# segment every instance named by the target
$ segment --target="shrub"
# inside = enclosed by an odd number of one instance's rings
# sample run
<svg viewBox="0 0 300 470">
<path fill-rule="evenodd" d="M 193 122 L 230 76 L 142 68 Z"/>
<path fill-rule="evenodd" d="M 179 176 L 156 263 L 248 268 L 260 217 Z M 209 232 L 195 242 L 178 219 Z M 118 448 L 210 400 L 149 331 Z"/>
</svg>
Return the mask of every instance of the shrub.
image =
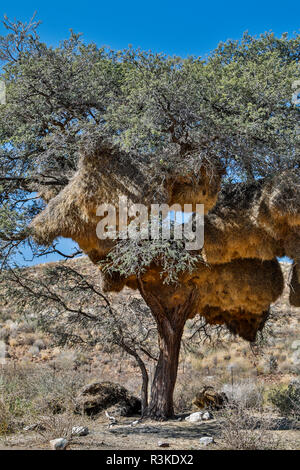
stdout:
<svg viewBox="0 0 300 470">
<path fill-rule="evenodd" d="M 181 412 L 189 410 L 192 408 L 192 402 L 195 396 L 201 387 L 203 379 L 200 373 L 196 371 L 192 370 L 188 370 L 183 376 L 179 376 L 175 389 L 174 396 L 174 403 L 176 412 Z"/>
<path fill-rule="evenodd" d="M 38 365 L 26 367 L 17 366 L 13 368 L 9 366 L 4 367 L 0 376 L 0 396 L 6 411 L 9 415 L 9 422 L 17 424 L 19 422 L 30 424 L 37 421 L 40 415 L 51 415 L 67 411 L 71 413 L 75 407 L 75 398 L 80 388 L 85 382 L 85 375 L 81 372 L 77 372 L 70 370 L 54 370 L 47 366 Z"/>
<path fill-rule="evenodd" d="M 7 408 L 7 404 L 2 401 L 0 401 L 0 436 L 6 435 L 7 434 L 12 431 L 12 428 L 11 415 L 8 409 Z"/>
<path fill-rule="evenodd" d="M 24 345 L 31 346 L 34 344 L 35 340 L 35 335 L 31 333 L 24 335 L 23 340 Z"/>
<path fill-rule="evenodd" d="M 10 336 L 10 330 L 8 328 L 4 327 L 0 329 L 0 340 L 6 342 L 4 343 L 8 343 Z"/>
<path fill-rule="evenodd" d="M 279 411 L 282 415 L 288 416 L 295 420 L 300 421 L 300 380 L 294 380 L 287 387 L 283 388 L 277 388 L 272 390 L 269 395 L 269 400 Z"/>
<path fill-rule="evenodd" d="M 54 415 L 44 416 L 39 419 L 39 425 L 37 429 L 38 434 L 41 436 L 42 440 L 46 442 L 58 438 L 64 438 L 70 441 L 72 436 L 72 428 L 79 425 L 78 422 L 78 416 L 76 417 L 71 413 L 67 413 L 62 415 Z"/>
<path fill-rule="evenodd" d="M 220 412 L 221 418 L 221 447 L 228 450 L 274 450 L 280 448 L 280 442 L 269 429 L 270 429 L 271 425 L 270 419 L 259 410 L 255 413 L 244 407 L 242 403 L 238 403 L 234 406 L 228 406 Z"/>
<path fill-rule="evenodd" d="M 278 369 L 278 361 L 276 357 L 272 354 L 271 354 L 269 358 L 269 372 L 272 374 L 276 373 Z"/>
<path fill-rule="evenodd" d="M 45 349 L 45 342 L 41 339 L 36 339 L 33 344 L 33 346 L 38 348 L 39 350 L 41 349 Z"/>
<path fill-rule="evenodd" d="M 249 379 L 245 379 L 245 380 L 237 382 L 232 385 L 227 383 L 223 385 L 222 390 L 226 395 L 228 397 L 229 403 L 241 406 L 245 409 L 249 409 L 254 408 L 261 409 L 263 402 L 263 387 L 257 385 L 256 381 Z"/>
</svg>

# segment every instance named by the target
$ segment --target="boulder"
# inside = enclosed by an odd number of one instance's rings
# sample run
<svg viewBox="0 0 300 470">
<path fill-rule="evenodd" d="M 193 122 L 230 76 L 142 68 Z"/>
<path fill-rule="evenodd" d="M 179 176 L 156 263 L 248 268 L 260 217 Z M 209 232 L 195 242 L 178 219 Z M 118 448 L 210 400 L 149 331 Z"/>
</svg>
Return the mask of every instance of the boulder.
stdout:
<svg viewBox="0 0 300 470">
<path fill-rule="evenodd" d="M 50 441 L 50 445 L 52 450 L 65 450 L 68 444 L 68 443 L 67 439 L 63 438 L 58 438 Z"/>
<path fill-rule="evenodd" d="M 202 417 L 203 413 L 201 412 L 196 412 L 194 413 L 193 413 L 184 419 L 187 421 L 192 422 L 198 422 L 202 421 Z"/>
<path fill-rule="evenodd" d="M 141 412 L 141 401 L 137 398 L 129 393 L 126 389 L 118 384 L 107 382 L 93 382 L 82 389 L 76 400 L 76 408 L 78 412 L 83 412 L 90 416 L 94 416 L 105 410 L 109 410 L 109 414 L 121 416 L 132 416 Z"/>
</svg>

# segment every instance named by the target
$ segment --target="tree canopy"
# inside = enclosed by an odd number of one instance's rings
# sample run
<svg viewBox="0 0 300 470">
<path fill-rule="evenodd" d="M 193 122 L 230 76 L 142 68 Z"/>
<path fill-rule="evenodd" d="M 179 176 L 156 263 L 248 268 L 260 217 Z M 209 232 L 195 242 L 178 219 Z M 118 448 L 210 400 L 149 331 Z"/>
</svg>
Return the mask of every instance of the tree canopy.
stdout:
<svg viewBox="0 0 300 470">
<path fill-rule="evenodd" d="M 119 159 L 140 170 L 145 180 L 162 179 L 175 172 L 182 174 L 196 171 L 203 162 L 217 162 L 225 171 L 224 181 L 244 181 L 270 176 L 286 169 L 299 170 L 299 107 L 292 102 L 293 84 L 299 77 L 300 36 L 278 38 L 271 32 L 254 38 L 246 32 L 241 40 L 222 43 L 205 58 L 193 57 L 183 58 L 129 48 L 125 50 L 115 51 L 92 44 L 85 44 L 80 36 L 71 31 L 70 37 L 55 48 L 42 43 L 38 34 L 38 23 L 32 19 L 28 24 L 12 23 L 6 18 L 7 35 L 0 38 L 0 58 L 2 62 L 2 79 L 6 82 L 7 104 L 0 106 L 0 120 L 1 254 L 4 259 L 27 237 L 29 221 L 45 207 L 41 197 L 47 200 L 65 187 L 76 170 L 80 151 L 92 151 L 103 141 L 113 148 Z"/>
</svg>

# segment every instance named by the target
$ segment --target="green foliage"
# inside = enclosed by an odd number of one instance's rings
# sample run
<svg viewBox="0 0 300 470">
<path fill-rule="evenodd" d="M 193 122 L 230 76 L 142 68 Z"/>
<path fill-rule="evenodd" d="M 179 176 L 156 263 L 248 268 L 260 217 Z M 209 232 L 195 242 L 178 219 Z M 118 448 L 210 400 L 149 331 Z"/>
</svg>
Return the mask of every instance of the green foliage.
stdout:
<svg viewBox="0 0 300 470">
<path fill-rule="evenodd" d="M 44 207 L 40 200 L 31 200 L 36 193 L 48 189 L 55 195 L 67 184 L 76 169 L 80 150 L 91 151 L 102 142 L 108 142 L 121 157 L 130 159 L 139 168 L 143 164 L 145 179 L 168 176 L 172 171 L 189 172 L 205 161 L 219 161 L 227 171 L 226 179 L 249 179 L 268 176 L 285 168 L 299 169 L 299 107 L 292 103 L 292 85 L 299 77 L 299 50 L 300 36 L 275 38 L 270 32 L 254 38 L 245 33 L 241 41 L 230 41 L 223 43 L 204 60 L 198 57 L 180 58 L 131 49 L 114 51 L 83 42 L 78 34 L 73 33 L 55 49 L 41 42 L 37 32 L 38 23 L 32 21 L 27 24 L 9 22 L 6 18 L 7 35 L 0 37 L 0 59 L 3 63 L 2 79 L 6 82 L 8 104 L 0 106 L 0 202 L 5 208 L 13 200 L 15 205 L 12 219 L 6 209 L 1 212 L 1 234 L 6 225 L 13 241 L 23 219 L 27 222 Z M 29 234 L 23 231 L 23 239 Z M 15 230 L 11 225 L 15 219 Z"/>
<path fill-rule="evenodd" d="M 117 272 L 126 277 L 133 275 L 141 276 L 150 265 L 157 265 L 161 270 L 161 275 L 163 282 L 167 284 L 177 282 L 179 275 L 185 272 L 193 272 L 198 262 L 204 262 L 200 254 L 191 252 L 185 249 L 185 244 L 183 240 L 162 240 L 164 239 L 152 240 L 131 239 L 120 241 L 109 253 L 105 261 L 101 263 L 103 267 L 103 271 L 110 273 Z"/>
<path fill-rule="evenodd" d="M 269 395 L 269 400 L 282 414 L 298 420 L 300 420 L 300 385 L 299 381 L 294 381 L 289 384 L 288 387 L 281 388 L 277 388 L 272 390 Z"/>
</svg>

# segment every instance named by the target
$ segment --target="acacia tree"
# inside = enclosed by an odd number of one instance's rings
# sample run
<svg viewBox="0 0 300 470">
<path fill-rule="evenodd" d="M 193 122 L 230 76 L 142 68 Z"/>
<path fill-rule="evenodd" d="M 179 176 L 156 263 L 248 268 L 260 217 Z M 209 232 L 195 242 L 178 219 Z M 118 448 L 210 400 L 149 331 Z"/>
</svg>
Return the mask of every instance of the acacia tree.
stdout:
<svg viewBox="0 0 300 470">
<path fill-rule="evenodd" d="M 173 416 L 173 400 L 181 338 L 187 318 L 197 313 L 209 316 L 211 323 L 226 323 L 232 331 L 252 340 L 256 331 L 262 328 L 268 313 L 268 306 L 281 292 L 281 272 L 273 258 L 289 253 L 282 238 L 287 236 L 283 229 L 275 235 L 273 226 L 266 229 L 270 249 L 267 256 L 260 246 L 253 255 L 233 249 L 231 257 L 216 262 L 211 278 L 223 285 L 216 303 L 200 306 L 201 286 L 210 273 L 201 263 L 201 253 L 189 253 L 182 244 L 169 239 L 167 246 L 148 243 L 116 245 L 117 241 L 100 243 L 96 236 L 96 208 L 102 202 L 115 202 L 120 194 L 128 194 L 133 202 L 204 203 L 207 212 L 215 206 L 220 186 L 226 187 L 220 203 L 227 208 L 229 199 L 241 201 L 241 212 L 247 193 L 251 204 L 263 192 L 259 181 L 266 183 L 284 172 L 299 174 L 299 109 L 292 99 L 293 85 L 299 76 L 299 36 L 277 38 L 269 32 L 257 38 L 245 34 L 241 40 L 223 43 L 205 59 L 194 57 L 185 59 L 135 50 L 113 51 L 86 44 L 74 33 L 54 49 L 42 43 L 37 34 L 37 23 L 33 20 L 27 25 L 4 21 L 9 33 L 0 39 L 0 57 L 3 61 L 3 76 L 7 85 L 7 105 L 0 107 L 1 161 L 0 165 L 1 201 L 5 221 L 1 227 L 1 256 L 5 266 L 18 247 L 27 242 L 30 233 L 28 222 L 35 216 L 33 229 L 36 241 L 51 250 L 58 236 L 72 237 L 95 263 L 108 261 L 108 268 L 111 272 L 111 290 L 119 290 L 125 283 L 138 289 L 151 310 L 158 327 L 160 354 L 153 384 L 149 415 L 160 418 Z M 290 208 L 289 238 L 297 246 L 299 206 Z M 237 283 L 237 290 L 244 291 L 243 302 L 236 294 L 234 308 L 222 303 Z M 221 213 L 218 208 L 209 220 L 216 246 L 223 244 L 214 225 Z M 261 220 L 268 221 L 267 211 L 276 199 L 267 196 Z M 284 202 L 294 200 L 282 180 Z M 246 191 L 231 191 L 236 182 L 245 182 Z M 261 301 L 260 284 L 270 293 Z M 294 190 L 299 192 L 299 184 L 293 178 Z M 34 254 L 41 250 L 31 241 Z M 251 301 L 251 289 L 257 289 Z M 251 286 L 256 275 L 261 277 Z M 248 223 L 241 221 L 242 228 Z M 258 229 L 256 236 L 262 238 Z"/>
</svg>

